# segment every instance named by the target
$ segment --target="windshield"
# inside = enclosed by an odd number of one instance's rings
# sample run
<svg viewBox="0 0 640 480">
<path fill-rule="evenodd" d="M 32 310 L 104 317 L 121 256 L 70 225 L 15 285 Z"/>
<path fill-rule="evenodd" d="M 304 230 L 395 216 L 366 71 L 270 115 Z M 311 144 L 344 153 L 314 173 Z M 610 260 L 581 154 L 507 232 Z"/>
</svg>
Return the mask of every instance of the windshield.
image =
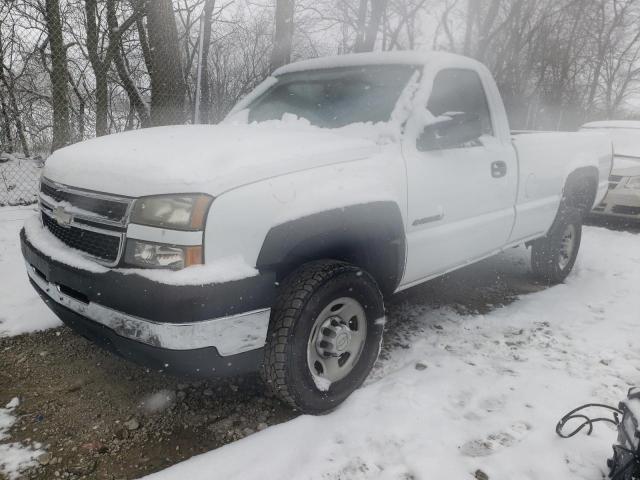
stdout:
<svg viewBox="0 0 640 480">
<path fill-rule="evenodd" d="M 258 122 L 281 119 L 286 112 L 306 119 L 313 125 L 328 128 L 338 128 L 349 124 L 363 122 L 383 122 L 389 120 L 394 107 L 401 93 L 417 67 L 408 65 L 387 65 L 383 66 L 364 66 L 289 73 L 278 76 L 278 82 L 249 106 L 249 122 Z"/>
</svg>

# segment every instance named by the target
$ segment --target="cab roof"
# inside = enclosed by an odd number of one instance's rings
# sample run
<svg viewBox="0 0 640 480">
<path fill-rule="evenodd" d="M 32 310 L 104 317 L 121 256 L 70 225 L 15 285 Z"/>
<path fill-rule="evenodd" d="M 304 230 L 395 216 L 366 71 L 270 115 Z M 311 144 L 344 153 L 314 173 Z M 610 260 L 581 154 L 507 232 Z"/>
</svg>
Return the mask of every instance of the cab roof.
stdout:
<svg viewBox="0 0 640 480">
<path fill-rule="evenodd" d="M 411 65 L 420 66 L 434 62 L 454 67 L 478 69 L 482 67 L 482 64 L 470 58 L 450 53 L 438 52 L 397 51 L 391 52 L 378 52 L 349 54 L 317 58 L 299 61 L 281 67 L 274 71 L 273 76 L 277 76 L 289 73 L 295 72 L 357 66 L 392 65 Z"/>
</svg>

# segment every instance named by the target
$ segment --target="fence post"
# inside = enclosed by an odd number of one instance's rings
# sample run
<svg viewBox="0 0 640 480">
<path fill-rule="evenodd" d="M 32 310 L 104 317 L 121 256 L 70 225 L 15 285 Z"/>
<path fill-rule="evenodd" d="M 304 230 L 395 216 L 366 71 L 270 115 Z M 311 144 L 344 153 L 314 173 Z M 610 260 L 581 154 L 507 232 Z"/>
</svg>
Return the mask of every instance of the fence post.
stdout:
<svg viewBox="0 0 640 480">
<path fill-rule="evenodd" d="M 201 99 L 202 77 L 202 55 L 204 43 L 204 29 L 205 17 L 204 19 L 205 12 L 203 11 L 200 16 L 199 41 L 197 58 L 198 58 L 197 70 L 196 89 L 195 96 L 194 115 L 193 124 L 200 124 L 200 107 Z"/>
</svg>

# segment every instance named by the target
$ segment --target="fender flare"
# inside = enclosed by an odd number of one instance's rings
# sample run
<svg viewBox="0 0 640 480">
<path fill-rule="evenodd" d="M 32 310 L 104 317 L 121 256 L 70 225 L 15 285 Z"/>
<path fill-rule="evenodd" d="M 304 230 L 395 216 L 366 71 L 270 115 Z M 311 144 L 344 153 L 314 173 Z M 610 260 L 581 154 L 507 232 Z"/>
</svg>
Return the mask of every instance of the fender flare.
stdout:
<svg viewBox="0 0 640 480">
<path fill-rule="evenodd" d="M 401 213 L 397 203 L 390 201 L 378 201 L 328 210 L 316 213 L 275 226 L 266 235 L 255 266 L 261 271 L 275 271 L 279 280 L 299 266 L 310 261 L 329 258 L 349 262 L 367 271 L 377 282 L 383 294 L 393 293 L 399 284 L 404 272 L 406 253 L 406 237 Z"/>
<path fill-rule="evenodd" d="M 564 204 L 580 209 L 583 215 L 587 215 L 593 207 L 598 191 L 598 184 L 599 172 L 597 168 L 593 166 L 588 166 L 575 169 L 567 176 L 563 189 L 562 198 Z"/>
</svg>

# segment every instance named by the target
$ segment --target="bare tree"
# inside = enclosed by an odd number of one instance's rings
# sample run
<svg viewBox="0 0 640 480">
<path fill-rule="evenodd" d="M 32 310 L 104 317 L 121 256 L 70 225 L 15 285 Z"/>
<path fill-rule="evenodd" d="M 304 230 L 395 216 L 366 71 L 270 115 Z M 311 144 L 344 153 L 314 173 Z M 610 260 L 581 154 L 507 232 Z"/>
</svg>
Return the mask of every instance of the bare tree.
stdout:
<svg viewBox="0 0 640 480">
<path fill-rule="evenodd" d="M 4 53 L 4 46 L 0 21 L 0 87 L 3 87 L 6 92 L 7 101 L 0 89 L 0 107 L 4 121 L 2 131 L 8 151 L 13 151 L 13 140 L 11 130 L 11 124 L 15 124 L 16 134 L 21 146 L 23 153 L 28 156 L 30 151 L 26 138 L 20 109 L 19 109 L 15 91 L 16 81 L 11 70 L 5 66 Z"/>
<path fill-rule="evenodd" d="M 94 72 L 96 87 L 96 135 L 100 136 L 108 133 L 107 119 L 108 115 L 108 75 L 112 62 L 119 52 L 121 35 L 125 32 L 136 22 L 137 10 L 119 26 L 116 15 L 116 0 L 106 0 L 106 19 L 101 38 L 100 25 L 102 16 L 99 10 L 97 0 L 85 0 L 85 7 L 87 26 L 87 38 L 86 43 L 89 59 Z"/>
<path fill-rule="evenodd" d="M 292 47 L 294 31 L 294 24 L 295 0 L 276 0 L 275 19 L 275 30 L 270 65 L 271 71 L 275 70 L 281 66 L 290 63 L 291 59 Z"/>
<path fill-rule="evenodd" d="M 52 151 L 70 144 L 69 103 L 67 85 L 68 72 L 67 67 L 67 48 L 64 44 L 60 11 L 59 0 L 45 0 L 45 16 L 51 55 L 51 64 L 50 77 L 52 94 L 53 118 L 52 140 L 51 147 Z"/>
<path fill-rule="evenodd" d="M 128 97 L 131 108 L 131 110 L 136 112 L 143 127 L 149 126 L 149 109 L 134 81 L 126 61 L 125 55 L 123 55 L 122 38 L 123 34 L 128 30 L 133 23 L 143 16 L 144 12 L 144 6 L 141 2 L 133 1 L 134 11 L 130 17 L 120 26 L 118 20 L 116 13 L 115 2 L 108 0 L 107 7 L 107 23 L 108 29 L 111 33 L 110 44 L 114 45 L 113 54 L 113 60 L 121 83 Z M 131 119 L 127 119 L 129 124 Z"/>
<path fill-rule="evenodd" d="M 373 51 L 384 13 L 387 6 L 387 0 L 360 0 L 358 12 L 358 32 L 354 49 L 357 52 L 366 52 Z M 371 5 L 368 20 L 367 19 L 368 5 Z"/>
<path fill-rule="evenodd" d="M 443 49 L 473 56 L 487 65 L 498 82 L 514 128 L 572 129 L 589 119 L 618 118 L 633 115 L 630 99 L 640 95 L 640 0 L 294 0 L 271 0 L 267 2 L 244 2 L 204 0 L 24 0 L 0 3 L 0 140 L 4 149 L 40 152 L 99 134 L 150 125 L 187 122 L 186 105 L 193 105 L 198 77 L 201 83 L 200 122 L 218 122 L 232 106 L 275 68 L 294 59 L 372 50 Z M 201 41 L 203 56 L 196 56 Z"/>
<path fill-rule="evenodd" d="M 182 71 L 178 40 L 178 34 L 171 0 L 152 0 L 147 3 L 147 26 L 152 67 L 149 73 L 151 78 L 151 124 L 156 125 L 178 124 L 184 121 L 185 84 Z"/>
<path fill-rule="evenodd" d="M 209 73 L 208 67 L 209 63 L 209 53 L 211 42 L 212 17 L 215 6 L 215 0 L 206 0 L 203 14 L 202 37 L 202 48 L 200 60 L 200 81 L 201 87 L 200 110 L 200 116 L 197 120 L 201 123 L 208 123 L 209 119 L 210 103 L 211 101 Z"/>
</svg>

